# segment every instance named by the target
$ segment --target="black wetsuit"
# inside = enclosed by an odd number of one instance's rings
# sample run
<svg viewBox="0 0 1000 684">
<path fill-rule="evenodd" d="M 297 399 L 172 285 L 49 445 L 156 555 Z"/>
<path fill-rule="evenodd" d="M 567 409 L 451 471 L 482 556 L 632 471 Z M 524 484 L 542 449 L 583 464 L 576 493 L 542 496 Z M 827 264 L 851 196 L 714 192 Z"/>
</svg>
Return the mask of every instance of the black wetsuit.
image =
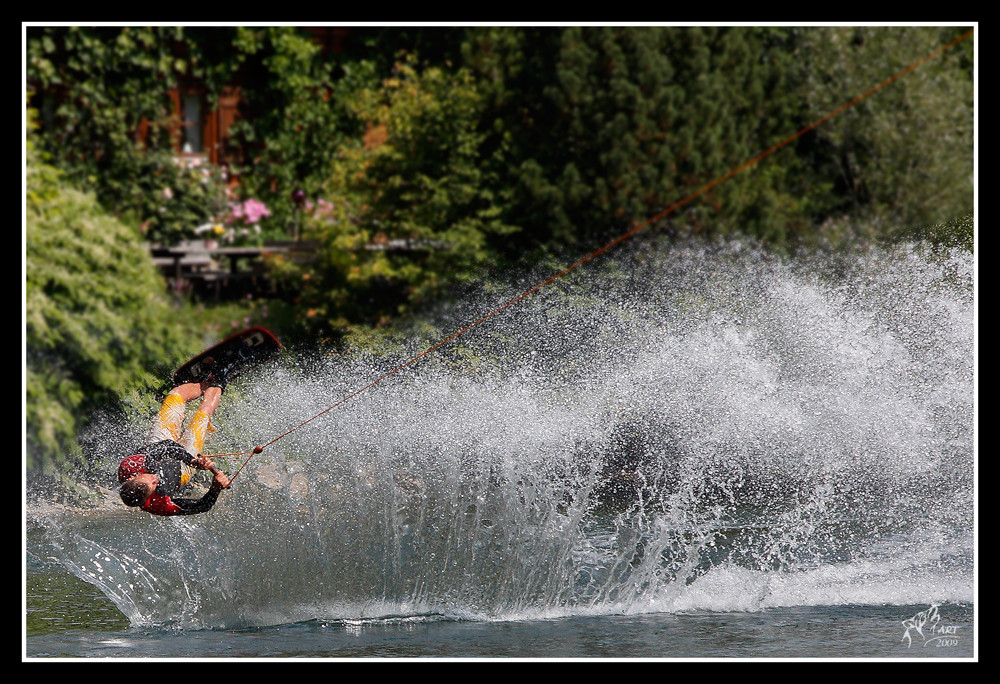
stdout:
<svg viewBox="0 0 1000 684">
<path fill-rule="evenodd" d="M 142 505 L 143 510 L 158 515 L 166 516 L 199 514 L 210 510 L 216 502 L 220 491 L 210 489 L 201 499 L 173 498 L 181 486 L 182 463 L 190 465 L 194 458 L 179 444 L 171 440 L 164 440 L 144 447 L 139 451 L 145 455 L 145 472 L 156 475 L 159 483 L 153 494 Z"/>
</svg>

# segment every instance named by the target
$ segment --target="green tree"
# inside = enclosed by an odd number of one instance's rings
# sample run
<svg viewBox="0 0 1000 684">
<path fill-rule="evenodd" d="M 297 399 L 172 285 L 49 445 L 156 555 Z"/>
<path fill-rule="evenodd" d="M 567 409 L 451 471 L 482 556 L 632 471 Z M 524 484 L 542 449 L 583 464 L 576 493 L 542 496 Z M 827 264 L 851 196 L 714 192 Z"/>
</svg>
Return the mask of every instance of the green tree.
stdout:
<svg viewBox="0 0 1000 684">
<path fill-rule="evenodd" d="M 139 235 L 100 208 L 93 195 L 69 188 L 58 170 L 40 161 L 30 140 L 27 163 L 25 316 L 27 463 L 29 470 L 55 475 L 80 456 L 75 436 L 88 421 L 90 412 L 111 401 L 130 385 L 154 380 L 149 371 L 180 358 L 187 346 L 178 317 L 166 297 L 164 283 L 139 240 Z"/>
<path fill-rule="evenodd" d="M 242 193 L 263 201 L 272 212 L 268 224 L 279 227 L 268 235 L 273 238 L 287 237 L 297 220 L 298 207 L 291 194 L 299 189 L 314 197 L 328 176 L 342 139 L 339 128 L 345 113 L 338 98 L 333 97 L 335 63 L 324 60 L 319 46 L 293 27 L 238 27 L 232 39 L 226 78 L 241 83 L 242 115 L 230 130 L 234 142 L 250 149 L 250 158 L 239 168 Z"/>
<path fill-rule="evenodd" d="M 337 124 L 341 112 L 329 97 L 335 65 L 324 60 L 318 46 L 294 27 L 247 28 L 243 27 L 31 27 L 27 42 L 27 74 L 45 123 L 38 142 L 74 186 L 95 191 L 98 200 L 114 214 L 143 229 L 149 241 L 170 243 L 189 237 L 199 225 L 223 219 L 227 209 L 218 178 L 206 179 L 203 167 L 193 171 L 173 163 L 180 120 L 169 91 L 187 78 L 205 86 L 210 107 L 227 85 L 242 83 L 242 116 L 230 130 L 232 142 L 249 152 L 236 171 L 240 177 L 239 193 L 265 202 L 270 211 L 266 237 L 283 238 L 294 222 L 296 206 L 290 195 L 297 187 L 314 192 L 319 186 L 338 145 Z"/>
<path fill-rule="evenodd" d="M 483 135 L 478 129 L 481 115 L 480 95 L 468 71 L 452 71 L 437 67 L 420 68 L 413 57 L 399 59 L 391 76 L 372 86 L 362 77 L 355 88 L 339 91 L 351 114 L 354 133 L 331 167 L 324 194 L 312 209 L 307 235 L 321 243 L 321 260 L 302 271 L 291 268 L 290 275 L 300 287 L 305 317 L 333 332 L 353 323 L 381 324 L 431 302 L 450 286 L 481 274 L 491 258 L 489 240 L 517 230 L 500 219 L 506 196 L 481 154 Z"/>
<path fill-rule="evenodd" d="M 581 240 L 591 244 L 621 232 L 634 221 L 645 220 L 743 162 L 788 133 L 789 121 L 772 113 L 786 114 L 789 95 L 780 37 L 765 29 L 634 27 L 575 27 L 565 28 L 471 30 L 464 54 L 467 65 L 481 77 L 490 96 L 485 118 L 493 134 L 489 143 L 504 147 L 507 162 L 504 179 L 517 193 L 512 209 L 525 226 L 525 237 L 537 244 L 566 244 Z M 794 155 L 789 153 L 722 184 L 670 219 L 676 227 L 708 233 L 744 230 L 781 242 L 791 227 L 806 223 L 818 190 L 803 192 Z"/>
<path fill-rule="evenodd" d="M 973 86 L 970 56 L 972 41 L 967 42 L 931 60 L 818 128 L 809 144 L 800 147 L 800 154 L 809 161 L 810 177 L 832 179 L 837 200 L 829 211 L 889 229 L 903 225 L 944 223 L 969 213 L 973 206 Z M 799 51 L 805 58 L 802 92 L 804 103 L 813 119 L 835 109 L 961 34 L 963 30 L 956 27 L 827 27 L 802 30 Z"/>
<path fill-rule="evenodd" d="M 126 209 L 132 205 L 134 196 L 131 180 L 141 175 L 146 150 L 172 149 L 171 128 L 177 120 L 167 90 L 176 84 L 178 75 L 188 72 L 189 64 L 182 55 L 183 33 L 181 28 L 104 27 L 31 27 L 27 34 L 27 75 L 41 110 L 45 133 L 38 137 L 38 144 L 65 173 L 69 183 L 94 190 L 105 205 Z M 143 141 L 137 137 L 145 122 L 149 133 Z"/>
</svg>

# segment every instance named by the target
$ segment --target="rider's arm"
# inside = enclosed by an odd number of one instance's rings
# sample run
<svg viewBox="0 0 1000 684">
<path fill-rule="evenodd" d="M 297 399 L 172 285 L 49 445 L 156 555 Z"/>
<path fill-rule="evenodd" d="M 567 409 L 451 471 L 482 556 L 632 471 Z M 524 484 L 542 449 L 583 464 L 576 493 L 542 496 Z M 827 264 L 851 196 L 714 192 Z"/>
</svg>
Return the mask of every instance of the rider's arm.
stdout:
<svg viewBox="0 0 1000 684">
<path fill-rule="evenodd" d="M 169 515 L 190 515 L 204 513 L 210 510 L 215 504 L 221 490 L 209 489 L 201 499 L 171 499 L 172 506 Z"/>
<path fill-rule="evenodd" d="M 229 477 L 221 473 L 217 473 L 208 491 L 199 499 L 180 498 L 176 499 L 163 495 L 152 495 L 143 507 L 147 512 L 163 516 L 190 515 L 207 512 L 214 506 L 221 490 L 228 487 L 230 483 Z"/>
<path fill-rule="evenodd" d="M 230 482 L 227 476 L 217 472 L 209 489 L 201 499 L 174 499 L 172 502 L 178 510 L 172 513 L 172 515 L 189 515 L 203 513 L 211 509 L 215 504 L 221 490 L 228 487 Z"/>
</svg>

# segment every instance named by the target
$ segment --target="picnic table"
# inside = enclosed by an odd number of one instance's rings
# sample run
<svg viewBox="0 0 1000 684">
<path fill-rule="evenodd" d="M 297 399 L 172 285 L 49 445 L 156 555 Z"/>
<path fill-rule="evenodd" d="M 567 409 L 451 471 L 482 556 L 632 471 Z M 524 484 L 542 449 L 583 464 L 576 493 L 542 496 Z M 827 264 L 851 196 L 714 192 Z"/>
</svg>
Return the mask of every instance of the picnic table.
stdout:
<svg viewBox="0 0 1000 684">
<path fill-rule="evenodd" d="M 225 288 L 239 281 L 251 281 L 239 291 L 249 289 L 258 290 L 267 284 L 263 270 L 255 267 L 264 254 L 287 252 L 289 247 L 283 244 L 256 246 L 234 246 L 222 247 L 200 240 L 191 240 L 165 247 L 150 247 L 154 262 L 175 287 L 191 286 L 202 290 L 211 289 L 215 299 L 220 299 Z M 240 268 L 240 259 L 248 260 L 250 268 Z"/>
</svg>

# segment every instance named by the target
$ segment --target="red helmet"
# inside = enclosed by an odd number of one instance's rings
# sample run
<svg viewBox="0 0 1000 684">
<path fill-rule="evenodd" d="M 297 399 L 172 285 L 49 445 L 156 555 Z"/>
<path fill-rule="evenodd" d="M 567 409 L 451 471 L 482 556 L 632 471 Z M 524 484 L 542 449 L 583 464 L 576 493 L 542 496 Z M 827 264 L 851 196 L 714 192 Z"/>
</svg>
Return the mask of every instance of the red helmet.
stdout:
<svg viewBox="0 0 1000 684">
<path fill-rule="evenodd" d="M 145 454 L 134 454 L 122 460 L 118 468 L 118 480 L 123 483 L 134 476 L 145 473 Z"/>
</svg>

